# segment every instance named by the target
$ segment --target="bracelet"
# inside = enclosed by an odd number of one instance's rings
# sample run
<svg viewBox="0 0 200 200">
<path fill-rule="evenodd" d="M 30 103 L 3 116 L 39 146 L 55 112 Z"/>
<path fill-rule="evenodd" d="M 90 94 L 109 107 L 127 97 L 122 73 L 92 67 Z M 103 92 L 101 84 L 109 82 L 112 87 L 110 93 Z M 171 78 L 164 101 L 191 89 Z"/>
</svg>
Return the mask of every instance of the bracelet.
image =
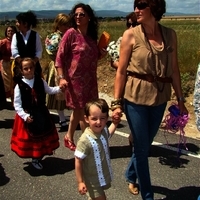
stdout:
<svg viewBox="0 0 200 200">
<path fill-rule="evenodd" d="M 58 75 L 57 77 L 60 81 L 60 79 L 64 79 L 64 75 Z"/>
<path fill-rule="evenodd" d="M 113 111 L 118 108 L 120 108 L 122 111 L 123 103 L 121 98 L 118 99 L 113 99 L 115 100 L 111 101 L 111 108 L 109 108 Z"/>
<path fill-rule="evenodd" d="M 179 102 L 180 101 L 185 102 L 185 98 L 183 97 L 177 97 L 177 101 Z"/>
<path fill-rule="evenodd" d="M 122 107 L 122 99 L 120 97 L 119 99 L 115 99 L 111 101 L 111 107 L 117 105 L 121 105 Z"/>
<path fill-rule="evenodd" d="M 110 110 L 111 108 L 111 111 L 113 111 L 118 108 L 121 108 L 119 109 L 123 110 L 121 105 L 113 105 L 115 106 L 111 106 Z"/>
</svg>

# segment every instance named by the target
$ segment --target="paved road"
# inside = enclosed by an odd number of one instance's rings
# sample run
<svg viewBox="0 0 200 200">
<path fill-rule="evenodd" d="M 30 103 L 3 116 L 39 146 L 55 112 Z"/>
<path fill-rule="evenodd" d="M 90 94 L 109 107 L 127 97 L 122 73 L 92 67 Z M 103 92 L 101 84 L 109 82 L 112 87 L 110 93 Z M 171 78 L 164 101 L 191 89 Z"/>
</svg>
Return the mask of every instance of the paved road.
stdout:
<svg viewBox="0 0 200 200">
<path fill-rule="evenodd" d="M 74 160 L 73 153 L 63 146 L 64 131 L 59 133 L 60 139 L 60 147 L 56 150 L 54 155 L 45 157 L 42 162 L 44 169 L 40 171 L 34 169 L 30 164 L 30 159 L 22 159 L 17 157 L 15 153 L 11 151 L 9 145 L 11 133 L 11 129 L 15 112 L 9 107 L 10 110 L 5 110 L 0 111 L 0 200 L 23 200 L 27 199 L 34 200 L 75 200 L 88 199 L 84 196 L 80 196 L 77 191 L 74 169 Z M 155 195 L 155 199 L 180 200 L 197 200 L 197 197 L 200 193 L 200 141 L 188 138 L 186 142 L 188 151 L 183 151 L 179 158 L 177 156 L 177 146 L 179 142 L 179 136 L 172 134 L 166 134 L 168 145 L 166 145 L 166 139 L 163 132 L 159 131 L 152 146 L 149 161 L 153 188 Z M 112 184 L 112 188 L 107 191 L 108 200 L 129 200 L 127 199 L 141 200 L 140 195 L 136 196 L 131 195 L 127 190 L 127 184 L 124 178 L 124 173 L 131 156 L 131 150 L 128 144 L 127 138 L 129 131 L 126 121 L 122 121 L 116 133 L 112 138 L 110 144 L 111 158 L 114 174 L 114 180 Z M 81 135 L 80 130 L 77 130 L 75 140 Z M 59 119 L 56 115 L 51 114 L 56 123 Z M 65 115 L 70 116 L 67 110 Z"/>
</svg>

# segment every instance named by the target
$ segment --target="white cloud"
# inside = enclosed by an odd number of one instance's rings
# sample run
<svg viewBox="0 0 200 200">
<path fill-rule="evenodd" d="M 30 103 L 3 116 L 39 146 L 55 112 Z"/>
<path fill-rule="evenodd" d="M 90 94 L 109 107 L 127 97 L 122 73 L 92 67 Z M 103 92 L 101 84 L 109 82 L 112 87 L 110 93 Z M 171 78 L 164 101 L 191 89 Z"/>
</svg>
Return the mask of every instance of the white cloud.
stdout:
<svg viewBox="0 0 200 200">
<path fill-rule="evenodd" d="M 0 12 L 13 11 L 17 11 L 38 10 L 71 10 L 71 8 L 77 3 L 81 1 L 73 0 L 20 0 L 16 1 L 10 0 L 1 0 L 0 3 Z M 133 11 L 133 0 L 105 0 L 101 1 L 97 0 L 82 0 L 83 3 L 88 4 L 95 10 L 118 10 L 128 12 Z M 200 14 L 200 0 L 166 0 L 167 8 L 167 12 L 179 13 L 196 14 Z"/>
<path fill-rule="evenodd" d="M 200 0 L 166 0 L 167 8 L 167 12 L 179 13 L 194 14 L 200 14 Z"/>
</svg>

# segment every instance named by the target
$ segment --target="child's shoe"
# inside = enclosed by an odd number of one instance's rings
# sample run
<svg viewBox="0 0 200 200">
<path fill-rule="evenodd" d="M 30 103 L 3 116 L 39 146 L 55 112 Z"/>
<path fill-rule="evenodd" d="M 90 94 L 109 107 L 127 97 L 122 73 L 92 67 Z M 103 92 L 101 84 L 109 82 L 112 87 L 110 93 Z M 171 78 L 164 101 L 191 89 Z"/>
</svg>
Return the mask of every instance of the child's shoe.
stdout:
<svg viewBox="0 0 200 200">
<path fill-rule="evenodd" d="M 32 164 L 36 169 L 41 170 L 43 169 L 43 167 L 39 160 L 37 159 L 32 159 Z"/>
</svg>

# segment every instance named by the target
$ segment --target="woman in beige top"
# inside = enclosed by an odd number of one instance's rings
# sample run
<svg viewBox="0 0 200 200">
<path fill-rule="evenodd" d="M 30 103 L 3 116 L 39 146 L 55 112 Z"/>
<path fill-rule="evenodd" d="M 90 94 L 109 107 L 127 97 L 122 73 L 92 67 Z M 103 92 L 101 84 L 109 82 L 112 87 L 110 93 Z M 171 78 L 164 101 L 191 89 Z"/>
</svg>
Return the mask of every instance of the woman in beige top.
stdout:
<svg viewBox="0 0 200 200">
<path fill-rule="evenodd" d="M 184 100 L 181 87 L 180 75 L 177 58 L 177 40 L 175 31 L 169 28 L 164 27 L 158 23 L 166 9 L 166 5 L 165 0 L 134 0 L 134 11 L 136 14 L 139 25 L 134 28 L 126 30 L 123 35 L 120 47 L 119 66 L 117 70 L 115 82 L 115 90 L 114 94 L 115 100 L 111 102 L 111 108 L 113 111 L 113 117 L 116 118 L 120 117 L 122 110 L 122 104 L 121 100 L 124 90 L 124 106 L 125 112 L 134 140 L 134 151 L 126 172 L 126 178 L 129 183 L 135 184 L 136 178 L 136 174 L 139 183 L 142 199 L 154 200 L 153 193 L 151 185 L 148 162 L 149 149 L 157 132 L 165 110 L 167 102 L 170 98 L 172 86 L 175 91 L 179 108 L 181 114 L 188 112 L 184 104 Z"/>
</svg>

